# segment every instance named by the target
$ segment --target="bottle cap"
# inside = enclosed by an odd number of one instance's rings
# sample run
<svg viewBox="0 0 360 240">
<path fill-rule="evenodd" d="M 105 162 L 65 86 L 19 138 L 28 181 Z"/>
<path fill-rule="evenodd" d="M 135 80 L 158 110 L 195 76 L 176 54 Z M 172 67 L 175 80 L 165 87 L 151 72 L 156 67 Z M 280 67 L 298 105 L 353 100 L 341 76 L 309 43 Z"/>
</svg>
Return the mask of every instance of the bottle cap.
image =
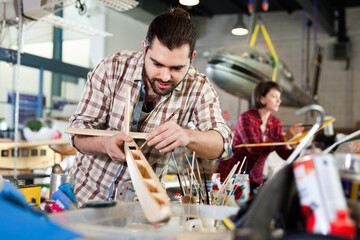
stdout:
<svg viewBox="0 0 360 240">
<path fill-rule="evenodd" d="M 351 239 L 355 239 L 356 233 L 355 222 L 349 218 L 349 211 L 344 209 L 336 211 L 337 219 L 334 221 L 330 223 L 330 234 L 338 236 L 340 236 Z"/>
</svg>

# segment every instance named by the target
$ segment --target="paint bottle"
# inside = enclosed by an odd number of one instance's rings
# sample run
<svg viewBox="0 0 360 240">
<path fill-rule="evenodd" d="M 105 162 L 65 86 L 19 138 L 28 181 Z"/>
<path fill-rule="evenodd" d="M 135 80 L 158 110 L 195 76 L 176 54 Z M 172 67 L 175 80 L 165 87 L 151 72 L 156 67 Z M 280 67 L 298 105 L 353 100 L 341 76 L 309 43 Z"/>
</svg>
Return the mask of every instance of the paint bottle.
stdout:
<svg viewBox="0 0 360 240">
<path fill-rule="evenodd" d="M 180 193 L 175 193 L 173 197 L 171 199 L 171 203 L 177 204 L 181 204 L 182 202 Z"/>
<path fill-rule="evenodd" d="M 211 179 L 213 183 L 214 184 L 215 184 L 219 187 L 221 186 L 220 173 L 213 173 Z"/>
<path fill-rule="evenodd" d="M 211 204 L 214 200 L 216 195 L 217 195 L 219 188 L 219 186 L 214 182 L 212 186 L 212 190 L 210 192 L 210 198 Z"/>
<path fill-rule="evenodd" d="M 250 183 L 249 174 L 240 174 L 240 175 L 237 179 L 237 180 L 235 184 L 235 200 L 238 206 L 242 205 L 245 202 L 250 198 Z"/>
</svg>

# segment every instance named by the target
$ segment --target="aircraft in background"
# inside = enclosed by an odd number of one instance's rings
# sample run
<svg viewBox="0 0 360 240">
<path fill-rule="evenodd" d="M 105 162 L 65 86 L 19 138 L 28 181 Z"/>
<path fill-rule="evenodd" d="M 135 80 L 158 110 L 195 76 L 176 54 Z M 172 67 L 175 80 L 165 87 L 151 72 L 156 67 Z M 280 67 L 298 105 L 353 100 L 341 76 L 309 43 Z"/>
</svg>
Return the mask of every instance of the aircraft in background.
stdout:
<svg viewBox="0 0 360 240">
<path fill-rule="evenodd" d="M 250 99 L 255 86 L 261 81 L 272 81 L 274 61 L 271 55 L 251 46 L 245 45 L 232 45 L 223 48 L 213 55 L 207 64 L 206 72 L 210 79 L 220 88 L 231 94 L 241 98 Z M 312 103 L 312 96 L 305 92 L 306 91 L 295 84 L 293 74 L 282 61 L 279 60 L 276 81 L 280 86 L 282 90 L 282 105 L 292 107 L 302 107 Z"/>
</svg>

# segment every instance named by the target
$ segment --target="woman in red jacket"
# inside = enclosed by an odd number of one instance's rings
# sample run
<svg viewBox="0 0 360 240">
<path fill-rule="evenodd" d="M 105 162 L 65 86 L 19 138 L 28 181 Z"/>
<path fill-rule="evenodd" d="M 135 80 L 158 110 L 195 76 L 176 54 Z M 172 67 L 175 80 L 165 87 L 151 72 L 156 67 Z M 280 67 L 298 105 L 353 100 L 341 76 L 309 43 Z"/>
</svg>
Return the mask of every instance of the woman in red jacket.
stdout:
<svg viewBox="0 0 360 240">
<path fill-rule="evenodd" d="M 265 161 L 268 156 L 272 151 L 276 151 L 282 159 L 287 159 L 293 150 L 286 145 L 280 146 L 249 147 L 235 148 L 235 145 L 253 143 L 278 142 L 286 141 L 305 129 L 299 123 L 291 125 L 284 136 L 283 129 L 283 125 L 279 118 L 275 117 L 272 113 L 278 111 L 281 101 L 281 92 L 278 83 L 267 81 L 261 81 L 255 88 L 253 94 L 253 105 L 255 108 L 241 114 L 238 119 L 233 140 L 232 147 L 234 155 L 228 160 L 220 161 L 216 172 L 221 173 L 221 179 L 223 182 L 235 164 L 239 161 L 243 161 L 244 157 L 247 157 L 243 168 L 250 176 L 250 181 L 251 189 L 254 190 L 263 183 L 263 169 Z"/>
</svg>

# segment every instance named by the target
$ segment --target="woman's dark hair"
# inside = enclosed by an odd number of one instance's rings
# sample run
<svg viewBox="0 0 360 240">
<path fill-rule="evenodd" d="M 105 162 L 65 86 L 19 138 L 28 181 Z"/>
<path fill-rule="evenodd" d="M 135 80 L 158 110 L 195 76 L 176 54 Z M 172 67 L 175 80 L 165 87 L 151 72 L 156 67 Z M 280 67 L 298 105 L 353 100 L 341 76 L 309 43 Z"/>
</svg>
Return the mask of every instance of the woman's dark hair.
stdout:
<svg viewBox="0 0 360 240">
<path fill-rule="evenodd" d="M 189 54 L 190 60 L 194 51 L 196 40 L 196 32 L 195 27 L 190 18 L 190 15 L 184 9 L 177 7 L 168 12 L 163 13 L 159 15 L 151 22 L 145 39 L 146 43 L 146 49 L 151 48 L 154 38 L 157 37 L 160 42 L 164 45 L 170 50 L 172 50 L 175 48 L 183 46 L 185 44 L 189 44 L 190 48 L 190 52 Z"/>
<path fill-rule="evenodd" d="M 271 89 L 275 89 L 281 92 L 280 86 L 275 82 L 269 81 L 260 81 L 262 82 L 258 83 L 253 92 L 252 99 L 252 105 L 258 109 L 265 107 L 265 105 L 261 103 L 260 99 L 262 98 L 260 97 L 265 97 Z"/>
</svg>

